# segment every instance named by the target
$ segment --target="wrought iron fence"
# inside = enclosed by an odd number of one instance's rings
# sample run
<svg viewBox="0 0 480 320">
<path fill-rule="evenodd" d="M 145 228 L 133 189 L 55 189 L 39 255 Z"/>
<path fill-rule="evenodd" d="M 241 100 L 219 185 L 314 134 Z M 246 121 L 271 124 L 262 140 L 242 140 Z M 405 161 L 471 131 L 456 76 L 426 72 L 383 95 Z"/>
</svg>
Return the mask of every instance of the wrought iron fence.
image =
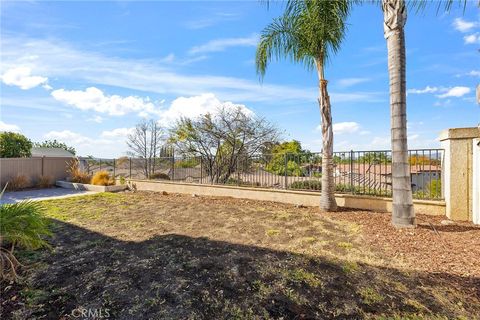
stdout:
<svg viewBox="0 0 480 320">
<path fill-rule="evenodd" d="M 109 171 L 115 177 L 158 180 L 204 184 L 218 184 L 283 189 L 315 191 L 320 191 L 322 172 L 321 153 L 283 154 L 272 154 L 241 157 L 235 161 L 233 165 L 227 165 L 221 161 L 208 159 L 200 156 L 177 156 L 173 154 L 169 156 L 151 159 L 122 157 L 115 159 L 81 158 L 82 169 L 91 174 L 103 170 Z M 335 188 L 336 192 L 363 195 L 390 197 L 392 192 L 392 171 L 391 150 L 378 150 L 376 151 L 357 151 L 335 152 L 333 159 Z M 441 182 L 442 177 L 443 149 L 418 149 L 409 151 L 409 158 L 412 187 L 414 198 L 421 199 L 443 199 L 443 194 Z"/>
</svg>

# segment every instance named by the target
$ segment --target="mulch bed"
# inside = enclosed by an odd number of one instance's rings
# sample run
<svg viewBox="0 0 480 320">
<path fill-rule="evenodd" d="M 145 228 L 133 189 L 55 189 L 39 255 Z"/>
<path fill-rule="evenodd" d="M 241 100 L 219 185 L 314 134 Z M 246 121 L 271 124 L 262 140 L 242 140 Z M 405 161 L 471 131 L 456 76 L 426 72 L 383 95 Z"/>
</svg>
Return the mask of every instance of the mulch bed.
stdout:
<svg viewBox="0 0 480 320">
<path fill-rule="evenodd" d="M 389 259 L 402 261 L 406 268 L 436 273 L 441 272 L 470 277 L 480 277 L 480 226 L 467 222 L 458 222 L 448 221 L 445 217 L 437 216 L 417 215 L 417 228 L 407 229 L 397 229 L 390 223 L 391 215 L 386 213 L 362 212 L 352 210 L 326 214 L 333 219 L 339 219 L 353 222 L 362 226 L 362 236 L 364 241 L 376 250 L 378 250 Z"/>
</svg>

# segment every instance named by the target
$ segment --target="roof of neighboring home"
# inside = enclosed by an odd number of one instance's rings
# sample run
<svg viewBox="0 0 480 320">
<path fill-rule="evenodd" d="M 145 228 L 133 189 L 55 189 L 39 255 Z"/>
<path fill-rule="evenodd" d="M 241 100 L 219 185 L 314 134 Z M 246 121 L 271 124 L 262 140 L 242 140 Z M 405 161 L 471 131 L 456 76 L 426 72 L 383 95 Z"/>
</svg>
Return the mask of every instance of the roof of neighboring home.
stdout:
<svg viewBox="0 0 480 320">
<path fill-rule="evenodd" d="M 348 172 L 353 171 L 353 173 L 364 174 L 369 174 L 390 175 L 392 171 L 391 164 L 373 164 L 353 163 L 352 167 L 351 169 L 350 164 L 336 164 L 335 167 L 338 171 L 343 172 Z M 436 173 L 441 171 L 441 165 L 429 165 L 414 165 L 410 166 L 410 170 L 411 174 L 428 173 Z"/>
<path fill-rule="evenodd" d="M 37 147 L 33 147 L 31 150 L 31 157 L 61 157 L 70 158 L 74 157 L 74 155 L 68 151 L 65 150 L 61 148 L 49 148 Z"/>
</svg>

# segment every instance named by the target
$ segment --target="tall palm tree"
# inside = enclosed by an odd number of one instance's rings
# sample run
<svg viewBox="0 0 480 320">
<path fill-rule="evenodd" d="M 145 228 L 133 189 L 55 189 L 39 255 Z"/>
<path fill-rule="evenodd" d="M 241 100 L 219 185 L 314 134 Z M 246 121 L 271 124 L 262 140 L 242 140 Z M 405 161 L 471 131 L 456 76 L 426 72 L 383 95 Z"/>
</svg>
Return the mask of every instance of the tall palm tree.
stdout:
<svg viewBox="0 0 480 320">
<path fill-rule="evenodd" d="M 407 131 L 406 94 L 406 56 L 404 27 L 407 19 L 407 10 L 405 0 L 382 0 L 382 8 L 384 16 L 384 34 L 387 43 L 388 57 L 388 65 L 390 88 L 391 132 L 392 162 L 392 195 L 393 199 L 392 216 L 392 225 L 399 227 L 410 227 L 415 226 L 415 213 L 413 207 L 410 172 L 408 160 Z M 467 0 L 445 0 L 447 1 L 437 3 L 437 14 L 443 5 L 447 12 L 455 2 L 466 7 Z M 431 3 L 436 3 L 426 0 L 410 0 L 410 5 L 418 11 L 425 9 Z"/>
<path fill-rule="evenodd" d="M 308 0 L 306 1 L 289 1 L 282 16 L 273 20 L 262 32 L 260 42 L 257 47 L 256 58 L 257 73 L 264 77 L 268 64 L 272 59 L 289 58 L 296 62 L 302 63 L 309 69 L 316 68 L 319 81 L 319 96 L 318 101 L 321 114 L 321 123 L 323 143 L 322 158 L 322 186 L 320 202 L 320 209 L 327 211 L 335 211 L 337 207 L 334 195 L 333 160 L 333 137 L 331 108 L 325 76 L 325 66 L 330 57 L 338 51 L 346 31 L 346 21 L 352 4 L 347 0 Z"/>
<path fill-rule="evenodd" d="M 384 35 L 387 42 L 390 91 L 391 127 L 392 169 L 392 195 L 393 199 L 392 216 L 392 224 L 399 227 L 415 226 L 415 213 L 413 209 L 413 204 L 410 173 L 410 169 L 408 161 L 406 103 L 406 61 L 404 28 L 407 16 L 407 11 L 404 0 L 382 0 L 382 8 L 384 15 Z"/>
</svg>

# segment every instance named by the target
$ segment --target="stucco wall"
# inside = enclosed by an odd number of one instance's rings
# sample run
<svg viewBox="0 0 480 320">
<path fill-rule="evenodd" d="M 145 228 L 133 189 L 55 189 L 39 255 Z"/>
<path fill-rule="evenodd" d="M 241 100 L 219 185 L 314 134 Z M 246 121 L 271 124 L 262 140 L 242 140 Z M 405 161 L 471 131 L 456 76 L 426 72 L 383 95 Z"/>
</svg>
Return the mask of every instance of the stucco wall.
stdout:
<svg viewBox="0 0 480 320">
<path fill-rule="evenodd" d="M 456 128 L 443 131 L 440 136 L 441 146 L 445 149 L 444 170 L 443 185 L 446 204 L 446 216 L 453 220 L 461 220 L 472 221 L 473 194 L 472 190 L 473 180 L 473 138 L 480 138 L 480 132 L 479 128 Z"/>
<path fill-rule="evenodd" d="M 222 196 L 267 201 L 271 201 L 294 204 L 301 204 L 307 206 L 318 206 L 320 193 L 314 192 L 254 188 L 230 186 L 210 185 L 204 185 L 184 183 L 176 183 L 164 181 L 134 180 L 128 180 L 129 185 L 133 186 L 138 190 L 146 190 L 159 192 L 164 191 L 172 193 L 181 193 L 211 196 Z M 382 212 L 391 212 L 392 208 L 392 200 L 388 198 L 342 194 L 336 194 L 336 200 L 338 205 L 343 207 Z M 419 214 L 436 215 L 445 215 L 445 202 L 441 201 L 414 200 L 414 204 L 415 212 Z"/>
</svg>

